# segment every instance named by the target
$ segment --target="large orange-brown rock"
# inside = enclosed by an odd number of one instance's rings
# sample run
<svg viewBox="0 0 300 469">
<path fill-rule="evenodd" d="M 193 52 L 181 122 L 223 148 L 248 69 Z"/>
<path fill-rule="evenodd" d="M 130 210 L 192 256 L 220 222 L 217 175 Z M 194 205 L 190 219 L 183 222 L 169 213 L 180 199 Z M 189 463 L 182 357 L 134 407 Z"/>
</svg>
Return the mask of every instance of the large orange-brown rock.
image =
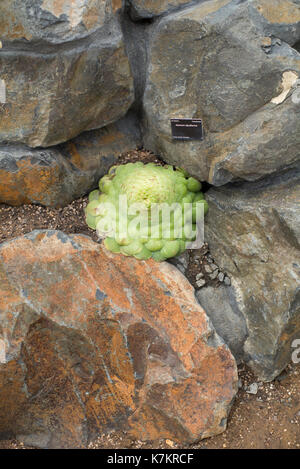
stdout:
<svg viewBox="0 0 300 469">
<path fill-rule="evenodd" d="M 82 446 L 99 434 L 114 429 L 127 429 L 135 437 L 146 439 L 169 438 L 182 442 L 191 442 L 220 433 L 225 429 L 227 416 L 237 388 L 237 376 L 235 362 L 228 348 L 215 333 L 204 311 L 195 300 L 193 288 L 175 267 L 167 263 L 145 262 L 110 253 L 83 235 L 68 236 L 58 231 L 36 231 L 0 245 L 0 343 L 2 347 L 0 369 L 0 436 L 15 435 L 26 443 L 46 448 L 62 447 L 67 448 Z"/>
</svg>

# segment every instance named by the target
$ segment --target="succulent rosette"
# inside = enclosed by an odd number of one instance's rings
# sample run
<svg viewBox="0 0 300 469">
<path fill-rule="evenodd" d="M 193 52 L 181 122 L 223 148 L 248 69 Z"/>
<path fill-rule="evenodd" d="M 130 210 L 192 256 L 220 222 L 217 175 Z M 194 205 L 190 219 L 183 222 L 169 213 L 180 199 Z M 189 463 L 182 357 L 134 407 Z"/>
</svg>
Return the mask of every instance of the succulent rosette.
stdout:
<svg viewBox="0 0 300 469">
<path fill-rule="evenodd" d="M 104 246 L 112 252 L 134 257 L 141 260 L 152 258 L 157 261 L 162 261 L 180 254 L 185 250 L 196 237 L 196 225 L 198 213 L 206 214 L 208 205 L 201 190 L 201 183 L 181 169 L 169 165 L 159 166 L 152 163 L 145 164 L 138 162 L 112 167 L 107 175 L 101 178 L 99 182 L 99 189 L 90 193 L 89 202 L 85 211 L 86 215 L 86 221 L 89 227 L 96 230 L 99 237 L 104 239 Z"/>
</svg>

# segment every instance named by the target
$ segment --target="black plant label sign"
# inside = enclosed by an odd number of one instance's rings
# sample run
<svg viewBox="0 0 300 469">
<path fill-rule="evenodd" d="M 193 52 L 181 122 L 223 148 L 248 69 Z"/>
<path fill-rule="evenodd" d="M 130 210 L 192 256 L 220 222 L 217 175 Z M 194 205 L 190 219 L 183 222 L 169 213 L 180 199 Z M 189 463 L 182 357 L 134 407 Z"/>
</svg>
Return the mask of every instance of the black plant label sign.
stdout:
<svg viewBox="0 0 300 469">
<path fill-rule="evenodd" d="M 176 119 L 172 118 L 171 121 L 172 136 L 174 140 L 185 140 L 183 141 L 192 140 L 203 140 L 204 136 L 203 135 L 203 125 L 201 119 L 185 118 L 180 118 Z"/>
</svg>

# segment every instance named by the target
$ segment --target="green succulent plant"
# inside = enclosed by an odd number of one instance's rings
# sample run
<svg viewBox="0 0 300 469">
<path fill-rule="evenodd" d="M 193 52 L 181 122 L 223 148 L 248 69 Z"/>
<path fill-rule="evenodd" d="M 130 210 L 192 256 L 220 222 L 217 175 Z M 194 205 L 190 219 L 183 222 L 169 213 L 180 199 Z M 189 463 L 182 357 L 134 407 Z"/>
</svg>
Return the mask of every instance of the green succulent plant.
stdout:
<svg viewBox="0 0 300 469">
<path fill-rule="evenodd" d="M 201 191 L 201 183 L 181 169 L 170 166 L 158 166 L 153 163 L 145 164 L 138 162 L 112 167 L 106 175 L 99 180 L 99 189 L 90 193 L 89 202 L 85 211 L 87 224 L 91 228 L 97 230 L 98 235 L 103 238 L 105 247 L 112 252 L 134 257 L 141 260 L 152 258 L 157 261 L 163 261 L 182 253 L 195 238 L 197 215 L 198 211 L 197 207 L 201 206 L 205 215 L 208 209 L 208 205 Z"/>
</svg>

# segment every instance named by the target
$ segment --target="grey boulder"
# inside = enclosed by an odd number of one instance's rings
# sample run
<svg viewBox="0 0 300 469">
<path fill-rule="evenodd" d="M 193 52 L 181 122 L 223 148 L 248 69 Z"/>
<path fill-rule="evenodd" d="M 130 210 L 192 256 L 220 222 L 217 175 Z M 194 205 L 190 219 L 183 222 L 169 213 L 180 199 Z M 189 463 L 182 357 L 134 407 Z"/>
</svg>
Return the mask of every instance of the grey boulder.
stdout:
<svg viewBox="0 0 300 469">
<path fill-rule="evenodd" d="M 196 296 L 201 306 L 205 309 L 213 324 L 215 329 L 229 347 L 238 362 L 241 362 L 243 358 L 243 346 L 248 334 L 246 321 L 239 308 L 233 286 L 226 286 L 222 285 L 217 288 L 209 286 L 201 288 L 196 292 Z"/>
<path fill-rule="evenodd" d="M 0 4 L 0 16 L 3 20 L 0 26 L 0 78 L 6 93 L 5 101 L 0 108 L 0 141 L 4 142 L 25 144 L 31 147 L 47 147 L 69 140 L 84 131 L 104 127 L 124 116 L 134 100 L 133 81 L 120 27 L 111 0 L 95 0 L 91 2 L 84 0 L 54 2 L 49 0 L 9 0 Z"/>
<path fill-rule="evenodd" d="M 206 309 L 220 335 L 232 345 L 235 352 L 237 344 L 239 355 L 249 365 L 261 380 L 269 381 L 275 378 L 291 360 L 293 340 L 300 338 L 300 212 L 299 208 L 300 192 L 300 174 L 292 170 L 282 175 L 254 183 L 233 184 L 218 188 L 210 189 L 206 197 L 209 204 L 209 210 L 205 227 L 205 235 L 212 254 L 216 261 L 230 276 L 232 286 L 219 293 L 205 293 L 201 291 L 198 298 Z M 240 328 L 235 329 L 233 312 L 240 321 L 244 318 Z M 223 310 L 219 303 L 224 303 Z"/>
<path fill-rule="evenodd" d="M 300 54 L 285 41 L 265 34 L 277 34 L 287 41 L 292 42 L 298 38 L 298 8 L 296 4 L 281 0 L 281 4 L 291 11 L 283 17 L 290 22 L 282 24 L 282 11 L 267 7 L 262 10 L 253 2 L 212 0 L 197 4 L 165 16 L 152 27 L 145 91 L 143 100 L 145 141 L 146 147 L 160 154 L 167 162 L 183 167 L 201 180 L 205 180 L 215 185 L 222 185 L 230 181 L 245 180 L 256 180 L 295 164 L 299 157 L 299 91 L 297 87 L 300 70 Z M 204 129 L 204 141 L 176 141 L 172 140 L 170 118 L 202 118 Z M 269 19 L 269 23 L 261 21 L 263 11 Z M 291 38 L 279 31 L 291 32 Z"/>
</svg>

